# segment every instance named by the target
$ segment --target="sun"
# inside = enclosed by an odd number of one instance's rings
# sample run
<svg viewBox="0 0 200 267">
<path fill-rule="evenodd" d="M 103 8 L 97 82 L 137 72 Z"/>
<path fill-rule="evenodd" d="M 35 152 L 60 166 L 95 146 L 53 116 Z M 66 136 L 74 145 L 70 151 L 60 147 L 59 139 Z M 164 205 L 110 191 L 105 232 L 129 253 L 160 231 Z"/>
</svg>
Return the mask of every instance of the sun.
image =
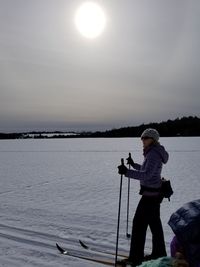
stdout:
<svg viewBox="0 0 200 267">
<path fill-rule="evenodd" d="M 80 6 L 76 12 L 75 17 L 75 23 L 77 28 L 81 34 L 85 37 L 92 39 L 98 37 L 103 31 L 105 27 L 106 23 L 106 18 L 103 9 L 97 4 L 93 2 L 85 2 Z"/>
</svg>

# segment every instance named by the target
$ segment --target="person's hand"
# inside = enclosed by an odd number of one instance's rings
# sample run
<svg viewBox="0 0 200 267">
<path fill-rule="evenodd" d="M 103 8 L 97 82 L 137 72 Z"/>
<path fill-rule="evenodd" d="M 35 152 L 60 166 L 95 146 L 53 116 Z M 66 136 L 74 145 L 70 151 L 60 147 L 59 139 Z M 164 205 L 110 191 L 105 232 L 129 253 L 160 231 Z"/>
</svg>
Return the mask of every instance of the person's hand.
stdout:
<svg viewBox="0 0 200 267">
<path fill-rule="evenodd" d="M 119 166 L 118 167 L 118 173 L 122 175 L 125 175 L 126 174 L 128 170 L 126 166 L 125 165 L 121 165 Z"/>
</svg>

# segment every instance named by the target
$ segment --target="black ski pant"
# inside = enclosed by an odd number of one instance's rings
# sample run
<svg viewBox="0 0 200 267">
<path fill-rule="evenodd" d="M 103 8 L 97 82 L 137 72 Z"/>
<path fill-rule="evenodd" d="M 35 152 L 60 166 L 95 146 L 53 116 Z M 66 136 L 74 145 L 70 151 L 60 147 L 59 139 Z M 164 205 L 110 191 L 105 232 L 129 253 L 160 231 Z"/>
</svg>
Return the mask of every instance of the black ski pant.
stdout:
<svg viewBox="0 0 200 267">
<path fill-rule="evenodd" d="M 131 261 L 135 263 L 135 264 L 139 264 L 143 261 L 147 227 L 149 226 L 152 233 L 152 257 L 155 258 L 166 256 L 166 252 L 162 225 L 160 217 L 160 204 L 162 201 L 162 197 L 158 196 L 142 196 L 137 207 L 133 221 L 132 232 L 131 244 L 129 257 Z"/>
</svg>

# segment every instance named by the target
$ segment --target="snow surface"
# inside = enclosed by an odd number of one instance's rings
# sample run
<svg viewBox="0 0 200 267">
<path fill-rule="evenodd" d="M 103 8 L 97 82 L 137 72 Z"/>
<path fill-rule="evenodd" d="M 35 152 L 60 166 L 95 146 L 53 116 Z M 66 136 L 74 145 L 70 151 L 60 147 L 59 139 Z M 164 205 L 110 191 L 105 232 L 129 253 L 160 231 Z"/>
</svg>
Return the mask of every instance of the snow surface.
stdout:
<svg viewBox="0 0 200 267">
<path fill-rule="evenodd" d="M 90 245 L 98 245 L 103 249 L 115 250 L 119 189 L 120 176 L 116 173 L 122 157 L 127 158 L 129 151 L 136 162 L 141 162 L 143 158 L 141 142 L 136 138 L 119 138 L 115 139 L 57 139 L 49 140 L 45 139 L 37 140 L 0 140 L 0 179 L 1 183 L 0 192 L 0 266 L 13 267 L 23 266 L 58 267 L 64 266 L 77 267 L 97 267 L 102 265 L 60 255 L 55 248 L 56 242 L 67 248 L 83 251 L 78 244 L 78 239 L 85 241 Z M 199 172 L 200 168 L 200 138 L 161 138 L 161 142 L 170 153 L 170 160 L 163 170 L 163 176 L 171 179 L 175 193 L 169 202 L 165 199 L 162 205 L 161 212 L 167 248 L 169 252 L 169 243 L 173 234 L 167 223 L 171 214 L 184 203 L 199 198 L 200 178 Z M 123 185 L 121 221 L 119 245 L 122 251 L 128 252 L 129 242 L 125 237 L 126 222 L 127 178 L 123 179 Z M 130 213 L 130 230 L 132 217 L 140 197 L 138 193 L 140 184 L 135 180 L 131 180 Z M 150 253 L 151 243 L 151 236 L 148 231 L 146 246 L 146 251 Z"/>
</svg>

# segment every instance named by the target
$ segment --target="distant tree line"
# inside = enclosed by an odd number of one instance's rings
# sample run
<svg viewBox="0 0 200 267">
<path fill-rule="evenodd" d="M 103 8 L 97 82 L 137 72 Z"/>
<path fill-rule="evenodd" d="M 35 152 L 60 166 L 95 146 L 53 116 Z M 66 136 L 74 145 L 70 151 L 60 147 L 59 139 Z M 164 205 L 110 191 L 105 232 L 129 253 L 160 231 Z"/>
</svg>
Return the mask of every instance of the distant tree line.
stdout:
<svg viewBox="0 0 200 267">
<path fill-rule="evenodd" d="M 196 117 L 189 116 L 189 117 L 178 118 L 174 120 L 169 120 L 164 122 L 156 123 L 143 124 L 139 126 L 126 127 L 104 131 L 90 132 L 83 132 L 76 135 L 67 136 L 58 131 L 54 133 L 59 133 L 59 135 L 54 135 L 50 137 L 46 137 L 42 136 L 42 132 L 30 132 L 38 135 L 34 138 L 91 138 L 104 137 L 108 138 L 121 137 L 139 137 L 143 131 L 147 128 L 154 128 L 158 130 L 161 136 L 165 137 L 182 136 L 200 136 L 200 118 Z M 28 138 L 24 136 L 28 133 L 0 133 L 0 139 L 13 139 Z"/>
<path fill-rule="evenodd" d="M 157 123 L 141 124 L 143 125 L 132 127 L 125 127 L 117 129 L 114 129 L 102 132 L 86 133 L 82 135 L 84 135 L 90 137 L 136 137 L 140 136 L 143 131 L 147 128 L 154 128 L 158 130 L 161 136 L 165 137 L 182 136 L 200 136 L 200 118 L 191 116 L 189 117 L 184 117 L 180 119 L 178 118 L 174 120 L 169 120 L 165 122 Z"/>
<path fill-rule="evenodd" d="M 0 133 L 0 139 L 17 139 L 21 138 L 22 134 L 20 133 Z"/>
</svg>

